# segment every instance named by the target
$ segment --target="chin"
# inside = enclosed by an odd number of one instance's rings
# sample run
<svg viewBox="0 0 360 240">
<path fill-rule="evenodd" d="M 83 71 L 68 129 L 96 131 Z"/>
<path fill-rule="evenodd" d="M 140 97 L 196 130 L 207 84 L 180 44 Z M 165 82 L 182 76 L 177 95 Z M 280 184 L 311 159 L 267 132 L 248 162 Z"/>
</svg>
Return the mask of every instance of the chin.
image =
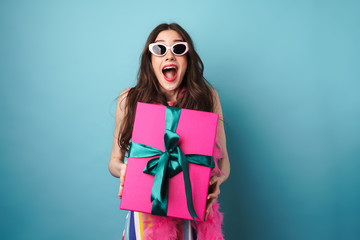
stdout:
<svg viewBox="0 0 360 240">
<path fill-rule="evenodd" d="M 167 79 L 163 76 L 160 76 L 161 80 L 162 81 L 159 81 L 161 88 L 166 91 L 172 91 L 177 90 L 180 86 L 182 82 L 182 78 L 181 80 L 180 76 L 177 76 L 177 78 L 172 80 L 173 81 L 165 80 Z"/>
<path fill-rule="evenodd" d="M 163 90 L 168 91 L 173 91 L 179 88 L 180 84 L 173 84 L 175 85 L 171 84 L 172 85 L 164 84 L 160 84 Z"/>
</svg>

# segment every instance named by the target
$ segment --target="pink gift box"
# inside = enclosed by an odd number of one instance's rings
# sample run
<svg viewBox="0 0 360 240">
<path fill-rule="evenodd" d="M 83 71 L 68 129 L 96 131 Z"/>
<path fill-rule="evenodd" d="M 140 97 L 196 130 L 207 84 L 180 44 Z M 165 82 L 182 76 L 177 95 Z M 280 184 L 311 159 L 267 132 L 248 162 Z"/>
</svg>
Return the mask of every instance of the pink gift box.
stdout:
<svg viewBox="0 0 360 240">
<path fill-rule="evenodd" d="M 218 120 L 218 114 L 214 113 L 184 109 L 182 109 L 176 132 L 180 137 L 178 145 L 181 150 L 186 154 L 196 154 L 213 156 L 214 147 Z M 147 157 L 145 158 L 128 158 L 127 168 L 122 199 L 120 205 L 120 209 L 129 210 L 147 213 L 151 213 L 152 203 L 150 198 L 154 176 L 142 172 L 148 161 L 155 157 Z M 164 151 L 164 137 L 166 106 L 143 103 L 138 103 L 135 118 L 132 137 L 132 142 L 144 144 L 158 149 Z M 211 168 L 189 163 L 189 171 L 194 208 L 199 218 L 195 220 L 204 221 L 205 212 Z M 192 219 L 188 211 L 184 185 L 183 172 L 181 172 L 169 180 L 169 188 L 167 216 L 188 219 Z"/>
</svg>

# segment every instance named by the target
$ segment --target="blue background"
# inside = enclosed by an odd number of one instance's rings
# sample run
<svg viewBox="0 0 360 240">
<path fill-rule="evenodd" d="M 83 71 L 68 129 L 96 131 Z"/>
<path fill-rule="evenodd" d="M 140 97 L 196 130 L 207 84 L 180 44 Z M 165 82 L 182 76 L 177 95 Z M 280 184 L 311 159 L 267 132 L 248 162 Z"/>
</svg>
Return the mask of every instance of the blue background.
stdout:
<svg viewBox="0 0 360 240">
<path fill-rule="evenodd" d="M 323 1 L 319 0 L 285 1 L 225 1 L 205 0 L 172 2 L 166 1 L 29 1 L 1 0 L 0 5 L 0 105 L 1 110 L 0 141 L 0 184 L 1 195 L 0 215 L 0 239 L 119 239 L 123 229 L 125 212 L 119 210 L 118 188 L 119 180 L 111 176 L 107 169 L 112 143 L 116 97 L 124 89 L 134 85 L 141 51 L 148 35 L 155 26 L 163 22 L 177 22 L 189 32 L 205 65 L 205 76 L 218 91 L 222 102 L 231 166 L 231 178 L 222 186 L 220 199 L 225 216 L 224 230 L 227 239 L 274 240 L 360 239 L 360 96 L 360 27 L 359 1 Z"/>
</svg>

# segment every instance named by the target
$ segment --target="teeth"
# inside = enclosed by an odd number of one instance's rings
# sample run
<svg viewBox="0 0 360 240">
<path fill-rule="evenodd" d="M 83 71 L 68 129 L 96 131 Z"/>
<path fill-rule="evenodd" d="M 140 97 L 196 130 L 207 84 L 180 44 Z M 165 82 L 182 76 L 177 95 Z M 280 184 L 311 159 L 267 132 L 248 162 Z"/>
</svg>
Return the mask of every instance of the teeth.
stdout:
<svg viewBox="0 0 360 240">
<path fill-rule="evenodd" d="M 174 69 L 176 70 L 176 68 L 172 66 L 168 66 L 168 67 L 163 68 L 163 70 Z"/>
</svg>

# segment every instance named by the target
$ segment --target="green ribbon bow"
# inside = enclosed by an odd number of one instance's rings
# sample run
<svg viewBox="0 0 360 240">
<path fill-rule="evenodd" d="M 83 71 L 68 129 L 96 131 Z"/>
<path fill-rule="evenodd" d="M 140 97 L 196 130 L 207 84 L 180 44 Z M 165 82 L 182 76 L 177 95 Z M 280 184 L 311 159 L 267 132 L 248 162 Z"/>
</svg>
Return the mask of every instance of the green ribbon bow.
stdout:
<svg viewBox="0 0 360 240">
<path fill-rule="evenodd" d="M 183 171 L 188 211 L 195 222 L 195 217 L 199 218 L 196 213 L 193 206 L 191 185 L 189 175 L 189 168 L 188 164 L 192 163 L 212 168 L 214 168 L 215 164 L 212 156 L 192 154 L 187 154 L 185 155 L 177 145 L 180 137 L 176 132 L 176 130 L 181 112 L 180 108 L 166 106 L 165 130 L 164 139 L 165 151 L 143 144 L 131 142 L 130 146 L 129 157 L 134 158 L 138 158 L 158 156 L 149 160 L 143 172 L 148 174 L 155 175 L 151 193 L 152 210 L 151 213 L 156 215 L 167 216 L 169 179 L 174 176 Z"/>
</svg>

